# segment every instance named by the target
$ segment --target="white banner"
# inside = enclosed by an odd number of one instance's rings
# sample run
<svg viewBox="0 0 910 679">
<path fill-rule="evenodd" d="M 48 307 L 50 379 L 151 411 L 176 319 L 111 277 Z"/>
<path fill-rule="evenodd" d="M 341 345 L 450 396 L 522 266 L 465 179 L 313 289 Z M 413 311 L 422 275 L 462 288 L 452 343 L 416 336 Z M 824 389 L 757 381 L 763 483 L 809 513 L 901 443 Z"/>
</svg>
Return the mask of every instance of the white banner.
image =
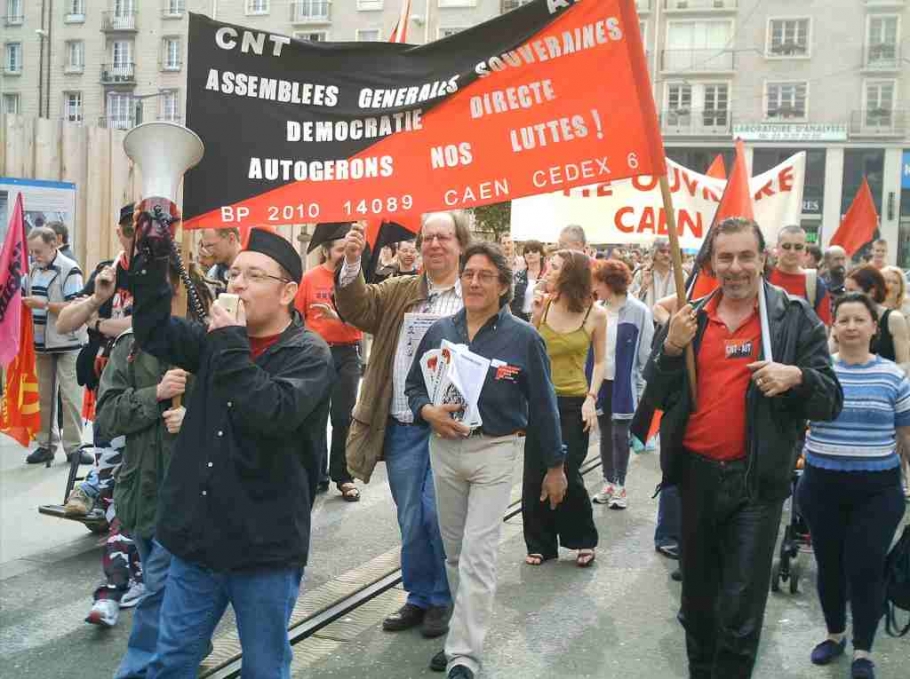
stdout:
<svg viewBox="0 0 910 679">
<path fill-rule="evenodd" d="M 595 244 L 619 244 L 650 243 L 657 237 L 667 235 L 666 218 L 657 177 L 642 176 L 631 179 L 593 185 L 567 191 L 512 200 L 511 231 L 514 241 L 534 239 L 549 243 L 556 242 L 561 229 L 570 224 L 579 224 L 585 229 L 588 241 Z M 754 215 L 770 244 L 775 242 L 778 230 L 785 225 L 800 223 L 805 169 L 805 152 L 800 152 L 768 171 L 750 179 L 754 203 Z M 709 229 L 727 181 L 694 172 L 668 159 L 669 178 L 681 247 L 698 249 Z"/>
</svg>

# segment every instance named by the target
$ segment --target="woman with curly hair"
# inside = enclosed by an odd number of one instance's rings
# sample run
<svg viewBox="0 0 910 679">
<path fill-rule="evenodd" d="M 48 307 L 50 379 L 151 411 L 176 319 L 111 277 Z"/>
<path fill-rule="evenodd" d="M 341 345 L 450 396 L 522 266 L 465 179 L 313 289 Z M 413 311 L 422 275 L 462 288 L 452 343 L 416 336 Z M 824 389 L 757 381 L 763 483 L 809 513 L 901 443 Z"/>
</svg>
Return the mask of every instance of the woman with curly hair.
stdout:
<svg viewBox="0 0 910 679">
<path fill-rule="evenodd" d="M 522 506 L 525 538 L 528 554 L 526 561 L 531 566 L 558 557 L 558 545 L 578 551 L 576 562 L 579 567 L 588 567 L 594 560 L 598 538 L 589 497 L 580 470 L 588 451 L 589 433 L 597 421 L 595 402 L 603 380 L 606 343 L 606 310 L 594 304 L 589 258 L 581 252 L 559 250 L 551 259 L 547 276 L 548 300 L 539 294 L 534 302 L 532 321 L 544 339 L 551 364 L 552 379 L 556 390 L 563 442 L 567 448 L 566 471 L 568 487 L 564 502 L 554 509 L 540 501 L 540 485 L 546 470 L 535 450 L 535 441 L 529 435 L 526 445 Z M 590 383 L 585 374 L 586 358 L 593 344 L 594 364 Z"/>
<path fill-rule="evenodd" d="M 597 262 L 593 269 L 593 289 L 607 314 L 604 381 L 599 393 L 597 406 L 604 487 L 593 499 L 594 503 L 607 504 L 612 509 L 624 509 L 628 506 L 625 484 L 630 454 L 629 428 L 636 409 L 641 373 L 649 357 L 653 332 L 653 318 L 648 306 L 627 293 L 633 277 L 627 265 L 620 260 L 610 259 Z"/>
</svg>

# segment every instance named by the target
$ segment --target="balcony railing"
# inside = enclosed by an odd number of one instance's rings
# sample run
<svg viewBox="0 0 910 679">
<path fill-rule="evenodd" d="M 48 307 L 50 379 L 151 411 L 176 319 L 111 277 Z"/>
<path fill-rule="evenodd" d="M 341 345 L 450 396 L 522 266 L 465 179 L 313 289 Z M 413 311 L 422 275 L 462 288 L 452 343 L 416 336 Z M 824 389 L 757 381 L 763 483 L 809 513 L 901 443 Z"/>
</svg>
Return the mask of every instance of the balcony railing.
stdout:
<svg viewBox="0 0 910 679">
<path fill-rule="evenodd" d="M 134 117 L 101 116 L 98 120 L 98 127 L 104 128 L 125 130 L 134 127 L 137 123 Z"/>
<path fill-rule="evenodd" d="M 22 25 L 24 21 L 24 16 L 21 12 L 14 14 L 6 14 L 4 20 L 5 26 L 15 26 Z"/>
<path fill-rule="evenodd" d="M 123 11 L 119 12 L 105 12 L 103 16 L 102 31 L 129 31 L 133 32 L 137 31 L 137 12 L 133 11 Z"/>
<path fill-rule="evenodd" d="M 501 14 L 504 14 L 518 8 L 523 5 L 528 3 L 531 0 L 500 0 Z"/>
<path fill-rule="evenodd" d="M 734 51 L 721 48 L 699 48 L 697 49 L 671 49 L 662 51 L 661 70 L 667 72 L 709 73 L 714 72 L 732 72 L 735 66 Z"/>
<path fill-rule="evenodd" d="M 84 64 L 80 63 L 67 63 L 64 67 L 64 74 L 78 74 L 84 72 Z"/>
<path fill-rule="evenodd" d="M 330 11 L 332 6 L 330 0 L 293 0 L 290 5 L 291 13 L 291 22 L 297 24 L 327 23 L 331 21 Z"/>
<path fill-rule="evenodd" d="M 902 68 L 901 59 L 901 47 L 899 43 L 879 43 L 868 46 L 865 52 L 864 68 L 871 70 L 898 70 Z"/>
<path fill-rule="evenodd" d="M 674 109 L 663 111 L 660 118 L 662 133 L 668 136 L 729 136 L 732 130 L 730 110 L 696 110 Z"/>
<path fill-rule="evenodd" d="M 166 72 L 176 72 L 182 70 L 182 60 L 167 60 L 165 61 L 161 61 L 159 65 L 161 71 Z"/>
<path fill-rule="evenodd" d="M 667 11 L 707 11 L 722 10 L 727 11 L 736 9 L 738 5 L 738 0 L 664 0 L 664 6 Z"/>
<path fill-rule="evenodd" d="M 110 85 L 123 84 L 135 84 L 135 64 L 133 62 L 120 64 L 102 64 L 101 71 L 101 83 Z"/>
<path fill-rule="evenodd" d="M 856 137 L 904 137 L 908 131 L 908 112 L 903 110 L 881 109 L 865 109 L 851 112 L 850 135 Z"/>
</svg>

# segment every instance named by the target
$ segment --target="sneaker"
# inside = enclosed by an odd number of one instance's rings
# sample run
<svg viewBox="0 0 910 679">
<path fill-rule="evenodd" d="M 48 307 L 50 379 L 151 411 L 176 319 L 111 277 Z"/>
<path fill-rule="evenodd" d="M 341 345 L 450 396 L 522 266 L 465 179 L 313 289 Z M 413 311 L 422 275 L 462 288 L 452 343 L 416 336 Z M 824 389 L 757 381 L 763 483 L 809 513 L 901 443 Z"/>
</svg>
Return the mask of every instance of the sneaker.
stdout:
<svg viewBox="0 0 910 679">
<path fill-rule="evenodd" d="M 84 491 L 81 486 L 74 487 L 64 506 L 64 514 L 68 516 L 87 516 L 94 509 L 95 500 Z"/>
<path fill-rule="evenodd" d="M 613 494 L 610 500 L 609 505 L 610 509 L 618 509 L 616 510 L 626 509 L 628 505 L 627 498 L 627 494 L 625 488 L 622 486 L 616 486 Z"/>
<path fill-rule="evenodd" d="M 615 486 L 611 483 L 606 483 L 600 493 L 594 496 L 592 500 L 594 503 L 601 504 L 610 504 L 612 498 L 615 492 Z"/>
<path fill-rule="evenodd" d="M 140 582 L 133 582 L 128 591 L 124 594 L 119 603 L 119 608 L 123 609 L 135 607 L 139 602 L 141 598 L 145 595 L 146 589 L 144 583 Z"/>
<path fill-rule="evenodd" d="M 96 600 L 85 621 L 88 623 L 108 628 L 115 626 L 119 617 L 119 606 L 117 601 L 110 599 Z"/>
<path fill-rule="evenodd" d="M 54 452 L 47 448 L 38 447 L 27 456 L 26 461 L 29 464 L 37 464 L 51 462 L 54 458 Z"/>
</svg>

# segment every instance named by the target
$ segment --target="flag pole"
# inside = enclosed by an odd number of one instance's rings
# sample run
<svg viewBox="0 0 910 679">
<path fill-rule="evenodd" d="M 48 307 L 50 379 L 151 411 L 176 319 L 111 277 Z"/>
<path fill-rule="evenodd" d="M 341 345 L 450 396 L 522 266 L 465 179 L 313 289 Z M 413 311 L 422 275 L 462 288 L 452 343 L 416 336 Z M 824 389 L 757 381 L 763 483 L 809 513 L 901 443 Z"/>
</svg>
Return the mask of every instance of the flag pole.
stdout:
<svg viewBox="0 0 910 679">
<path fill-rule="evenodd" d="M 663 174 L 659 179 L 660 187 L 666 219 L 668 236 L 670 246 L 677 300 L 677 309 L 682 309 L 687 303 L 684 272 L 682 264 L 682 258 L 672 198 L 667 175 Z M 694 349 L 691 343 L 685 349 L 686 368 L 688 373 L 691 397 L 694 405 L 697 401 L 697 379 Z"/>
</svg>

